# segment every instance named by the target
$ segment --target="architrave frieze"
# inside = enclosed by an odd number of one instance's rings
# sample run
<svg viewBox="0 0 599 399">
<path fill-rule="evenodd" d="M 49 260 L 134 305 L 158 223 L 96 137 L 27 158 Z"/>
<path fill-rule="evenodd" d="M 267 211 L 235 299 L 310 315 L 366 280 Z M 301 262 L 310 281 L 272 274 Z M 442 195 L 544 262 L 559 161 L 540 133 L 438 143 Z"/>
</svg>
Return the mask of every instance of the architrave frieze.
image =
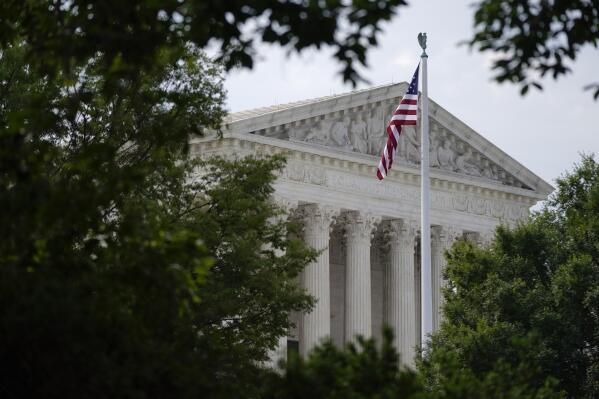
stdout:
<svg viewBox="0 0 599 399">
<path fill-rule="evenodd" d="M 350 153 L 326 147 L 318 147 L 304 143 L 300 143 L 254 135 L 238 134 L 228 134 L 220 139 L 210 138 L 197 138 L 191 141 L 191 153 L 197 156 L 224 155 L 241 157 L 252 154 L 268 155 L 281 154 L 286 155 L 288 166 L 281 176 L 285 179 L 323 185 L 327 184 L 323 171 L 339 171 L 371 178 L 373 185 L 382 187 L 391 186 L 391 182 L 405 183 L 416 186 L 420 185 L 420 168 L 398 163 L 389 173 L 384 184 L 375 180 L 377 158 L 366 154 Z M 487 197 L 519 202 L 531 206 L 537 202 L 546 198 L 546 194 L 527 189 L 499 184 L 476 178 L 442 170 L 431 169 L 431 188 L 445 190 L 453 192 L 458 191 L 470 194 L 477 194 Z M 307 173 L 300 173 L 300 168 L 305 168 Z M 309 168 L 314 166 L 318 171 Z"/>
<path fill-rule="evenodd" d="M 238 135 L 214 139 L 193 140 L 192 145 L 192 154 L 236 156 L 284 154 L 287 159 L 287 164 L 277 183 L 277 189 L 283 188 L 281 195 L 288 195 L 302 203 L 315 202 L 337 206 L 344 209 L 376 210 L 384 217 L 417 217 L 420 203 L 420 169 L 406 167 L 402 165 L 395 167 L 383 183 L 375 179 L 375 157 L 331 151 L 327 149 L 316 149 L 303 143 L 296 143 L 259 136 Z M 468 180 L 458 175 L 442 171 L 431 171 L 431 209 L 438 222 L 458 220 L 468 224 L 463 227 L 487 226 L 475 231 L 484 231 L 501 222 L 511 224 L 528 216 L 529 208 L 544 197 L 533 191 L 499 184 L 493 185 L 472 178 Z"/>
</svg>

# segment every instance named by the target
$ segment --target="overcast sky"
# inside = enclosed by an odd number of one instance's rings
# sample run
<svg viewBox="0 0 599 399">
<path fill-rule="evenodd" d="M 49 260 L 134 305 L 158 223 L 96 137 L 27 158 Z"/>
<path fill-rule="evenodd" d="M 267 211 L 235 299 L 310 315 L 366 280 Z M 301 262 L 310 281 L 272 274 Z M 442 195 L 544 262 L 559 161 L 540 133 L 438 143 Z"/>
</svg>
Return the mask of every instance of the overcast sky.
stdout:
<svg viewBox="0 0 599 399">
<path fill-rule="evenodd" d="M 579 152 L 599 154 L 599 101 L 593 101 L 591 92 L 582 90 L 585 85 L 599 80 L 599 50 L 585 48 L 572 66 L 573 73 L 557 82 L 545 79 L 544 92 L 533 90 L 525 98 L 519 95 L 518 87 L 506 84 L 499 85 L 491 80 L 490 56 L 468 51 L 468 47 L 457 44 L 473 35 L 471 0 L 442 1 L 438 0 L 412 0 L 410 6 L 400 9 L 399 14 L 385 27 L 378 46 L 369 53 L 369 67 L 364 73 L 371 86 L 409 80 L 417 64 L 420 51 L 416 37 L 418 32 L 425 31 L 428 35 L 429 97 L 435 101 L 504 151 L 550 183 L 580 159 Z M 331 57 L 329 51 L 312 51 L 299 56 L 288 56 L 285 50 L 264 45 L 260 50 L 260 57 L 253 70 L 233 71 L 226 76 L 225 86 L 228 92 L 228 109 L 232 112 L 351 91 L 351 86 L 343 84 L 338 71 L 341 67 Z M 358 88 L 370 86 L 362 84 Z"/>
</svg>

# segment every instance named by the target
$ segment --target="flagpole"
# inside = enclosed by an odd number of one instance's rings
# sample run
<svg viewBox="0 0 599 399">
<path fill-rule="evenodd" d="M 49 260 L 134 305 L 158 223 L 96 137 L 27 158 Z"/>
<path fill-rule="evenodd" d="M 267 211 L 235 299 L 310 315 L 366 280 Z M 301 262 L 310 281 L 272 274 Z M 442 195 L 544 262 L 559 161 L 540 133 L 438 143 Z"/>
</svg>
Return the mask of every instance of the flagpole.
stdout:
<svg viewBox="0 0 599 399">
<path fill-rule="evenodd" d="M 418 36 L 419 43 L 423 51 L 421 55 L 422 90 L 421 99 L 422 112 L 421 113 L 421 348 L 425 349 L 428 337 L 432 332 L 432 300 L 431 261 L 430 224 L 429 215 L 430 201 L 429 194 L 430 190 L 429 167 L 429 131 L 428 108 L 427 60 L 428 56 L 426 53 L 426 33 L 420 33 Z"/>
</svg>

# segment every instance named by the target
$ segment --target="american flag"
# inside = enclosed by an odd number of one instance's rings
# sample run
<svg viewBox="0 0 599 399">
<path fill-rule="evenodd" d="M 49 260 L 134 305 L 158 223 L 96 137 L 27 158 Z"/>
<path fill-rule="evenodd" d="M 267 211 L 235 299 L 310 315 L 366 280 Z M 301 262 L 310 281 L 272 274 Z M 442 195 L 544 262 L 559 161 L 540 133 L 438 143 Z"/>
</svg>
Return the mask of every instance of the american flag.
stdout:
<svg viewBox="0 0 599 399">
<path fill-rule="evenodd" d="M 387 126 L 386 130 L 388 134 L 387 142 L 382 153 L 381 159 L 378 166 L 377 175 L 379 180 L 384 179 L 391 167 L 396 154 L 399 137 L 402 132 L 402 125 L 416 125 L 417 119 L 418 97 L 418 82 L 419 64 L 412 78 L 412 79 L 407 91 L 402 98 L 398 107 L 393 113 L 392 117 Z"/>
</svg>

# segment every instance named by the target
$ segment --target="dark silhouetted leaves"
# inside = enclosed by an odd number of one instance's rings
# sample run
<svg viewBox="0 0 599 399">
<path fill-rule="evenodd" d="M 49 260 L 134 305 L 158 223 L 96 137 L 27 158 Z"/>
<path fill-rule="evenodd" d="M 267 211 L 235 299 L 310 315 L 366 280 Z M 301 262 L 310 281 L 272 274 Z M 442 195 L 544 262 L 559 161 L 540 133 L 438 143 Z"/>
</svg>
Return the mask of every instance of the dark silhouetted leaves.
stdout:
<svg viewBox="0 0 599 399">
<path fill-rule="evenodd" d="M 495 79 L 499 82 L 507 81 L 522 85 L 521 94 L 525 96 L 531 84 L 540 90 L 541 84 L 537 79 L 549 73 L 555 79 L 570 72 L 569 64 L 575 60 L 578 52 L 586 45 L 593 45 L 596 49 L 599 38 L 599 0 L 574 0 L 570 1 L 548 0 L 537 1 L 525 0 L 483 0 L 475 4 L 474 24 L 475 32 L 469 44 L 483 52 L 492 52 L 495 58 L 492 68 L 495 72 Z M 594 98 L 599 97 L 599 92 L 596 88 Z"/>
<path fill-rule="evenodd" d="M 298 1 L 256 0 L 252 1 L 232 0 L 222 1 L 188 0 L 139 1 L 105 0 L 101 2 L 89 0 L 29 1 L 7 0 L 0 3 L 2 22 L 0 26 L 0 44 L 5 45 L 20 37 L 31 44 L 29 60 L 43 66 L 45 71 L 69 70 L 74 66 L 83 64 L 91 57 L 97 57 L 104 72 L 115 77 L 137 73 L 139 69 L 153 68 L 161 51 L 166 49 L 178 56 L 189 41 L 201 49 L 213 44 L 219 48 L 219 59 L 227 69 L 240 66 L 251 68 L 255 57 L 255 44 L 261 41 L 278 44 L 298 52 L 308 48 L 319 48 L 324 45 L 333 48 L 336 59 L 342 64 L 342 77 L 355 85 L 360 78 L 355 63 L 365 66 L 367 49 L 374 44 L 383 23 L 390 20 L 399 7 L 408 4 L 403 0 L 356 0 L 352 1 L 332 0 L 304 0 Z"/>
<path fill-rule="evenodd" d="M 449 382 L 468 378 L 470 388 L 489 383 L 504 394 L 497 395 L 481 390 L 480 396 L 461 396 L 467 397 L 597 397 L 599 393 L 597 382 L 599 359 L 599 300 L 599 165 L 591 156 L 584 156 L 580 164 L 557 180 L 558 189 L 551 197 L 543 210 L 533 215 L 530 221 L 511 229 L 502 227 L 497 230 L 494 243 L 488 248 L 479 248 L 467 242 L 459 242 L 447 253 L 448 265 L 446 272 L 448 284 L 444 292 L 446 302 L 444 306 L 445 321 L 433 338 L 431 348 L 421 367 L 430 386 L 441 392 L 447 392 Z"/>
</svg>

